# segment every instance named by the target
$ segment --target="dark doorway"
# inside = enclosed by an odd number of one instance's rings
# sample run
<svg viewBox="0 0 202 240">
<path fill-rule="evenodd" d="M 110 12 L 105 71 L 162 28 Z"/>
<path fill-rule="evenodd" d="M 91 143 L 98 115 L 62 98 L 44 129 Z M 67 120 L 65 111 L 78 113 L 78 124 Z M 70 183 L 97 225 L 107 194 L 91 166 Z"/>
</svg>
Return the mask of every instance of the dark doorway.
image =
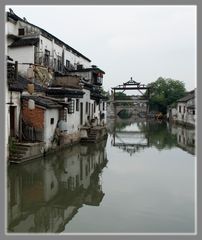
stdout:
<svg viewBox="0 0 202 240">
<path fill-rule="evenodd" d="M 83 125 L 83 103 L 81 101 L 80 106 L 80 125 Z"/>
<path fill-rule="evenodd" d="M 11 137 L 15 137 L 16 133 L 16 106 L 10 106 L 10 135 Z"/>
</svg>

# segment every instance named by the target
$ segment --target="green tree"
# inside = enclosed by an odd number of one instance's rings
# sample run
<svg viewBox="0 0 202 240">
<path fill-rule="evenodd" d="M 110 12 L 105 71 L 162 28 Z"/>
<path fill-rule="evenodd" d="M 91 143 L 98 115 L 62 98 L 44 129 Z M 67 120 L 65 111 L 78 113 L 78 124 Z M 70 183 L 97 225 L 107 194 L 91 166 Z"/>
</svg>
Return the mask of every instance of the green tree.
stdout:
<svg viewBox="0 0 202 240">
<path fill-rule="evenodd" d="M 186 90 L 183 82 L 182 82 L 178 80 L 174 80 L 169 78 L 165 79 L 166 78 L 159 77 L 156 81 L 149 84 L 150 90 L 150 98 L 149 102 L 150 110 L 154 110 L 159 111 L 165 114 L 167 110 L 167 106 L 171 105 L 172 104 L 176 104 L 176 101 L 182 97 L 186 95 Z"/>
</svg>

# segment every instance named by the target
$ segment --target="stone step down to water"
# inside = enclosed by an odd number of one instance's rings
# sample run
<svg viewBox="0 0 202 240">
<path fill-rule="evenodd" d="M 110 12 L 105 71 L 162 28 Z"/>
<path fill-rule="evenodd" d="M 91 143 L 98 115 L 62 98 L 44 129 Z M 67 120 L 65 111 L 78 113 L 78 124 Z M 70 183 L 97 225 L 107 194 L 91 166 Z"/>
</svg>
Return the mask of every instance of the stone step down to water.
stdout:
<svg viewBox="0 0 202 240">
<path fill-rule="evenodd" d="M 44 143 L 42 142 L 34 143 L 30 143 L 18 142 L 20 143 L 15 143 L 14 147 L 9 152 L 9 161 L 12 163 L 21 163 L 32 159 L 37 158 L 43 155 L 43 149 Z"/>
<path fill-rule="evenodd" d="M 107 136 L 107 132 L 106 127 L 98 126 L 96 127 L 90 128 L 87 130 L 86 128 L 87 134 L 87 136 L 83 138 L 81 138 L 81 142 L 96 142 L 102 139 Z"/>
</svg>

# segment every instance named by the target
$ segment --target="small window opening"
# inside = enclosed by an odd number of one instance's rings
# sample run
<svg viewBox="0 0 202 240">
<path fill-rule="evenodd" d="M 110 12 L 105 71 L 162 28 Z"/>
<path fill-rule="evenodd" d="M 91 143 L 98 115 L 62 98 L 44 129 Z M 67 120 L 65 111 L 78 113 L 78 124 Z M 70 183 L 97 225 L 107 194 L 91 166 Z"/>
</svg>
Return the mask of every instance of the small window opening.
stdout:
<svg viewBox="0 0 202 240">
<path fill-rule="evenodd" d="M 50 122 L 51 125 L 54 124 L 54 118 L 52 118 L 51 117 Z"/>
</svg>

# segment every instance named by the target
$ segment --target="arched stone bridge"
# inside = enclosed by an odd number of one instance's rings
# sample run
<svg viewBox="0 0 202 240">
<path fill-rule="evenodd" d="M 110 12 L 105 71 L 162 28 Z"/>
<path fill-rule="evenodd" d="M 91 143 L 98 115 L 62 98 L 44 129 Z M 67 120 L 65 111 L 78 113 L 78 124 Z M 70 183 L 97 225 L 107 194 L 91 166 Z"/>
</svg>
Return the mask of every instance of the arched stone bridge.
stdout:
<svg viewBox="0 0 202 240">
<path fill-rule="evenodd" d="M 121 111 L 126 110 L 130 113 L 134 115 L 138 115 L 143 113 L 146 115 L 148 111 L 148 100 L 137 100 L 135 101 L 129 101 L 131 102 L 125 101 L 109 101 L 108 103 L 108 107 L 107 112 L 109 117 L 116 117 Z"/>
<path fill-rule="evenodd" d="M 112 88 L 111 102 L 110 100 L 108 103 L 108 116 L 116 117 L 121 111 L 126 110 L 133 114 L 138 115 L 142 113 L 146 115 L 149 111 L 149 104 L 148 104 L 150 96 L 150 87 L 135 81 L 131 78 L 130 80 L 122 85 L 118 85 L 117 87 Z M 124 96 L 118 97 L 117 96 L 116 91 L 121 91 L 123 92 L 127 90 L 136 90 L 140 92 L 142 96 L 130 96 L 132 97 Z M 141 91 L 145 91 L 146 89 L 146 94 Z"/>
</svg>

